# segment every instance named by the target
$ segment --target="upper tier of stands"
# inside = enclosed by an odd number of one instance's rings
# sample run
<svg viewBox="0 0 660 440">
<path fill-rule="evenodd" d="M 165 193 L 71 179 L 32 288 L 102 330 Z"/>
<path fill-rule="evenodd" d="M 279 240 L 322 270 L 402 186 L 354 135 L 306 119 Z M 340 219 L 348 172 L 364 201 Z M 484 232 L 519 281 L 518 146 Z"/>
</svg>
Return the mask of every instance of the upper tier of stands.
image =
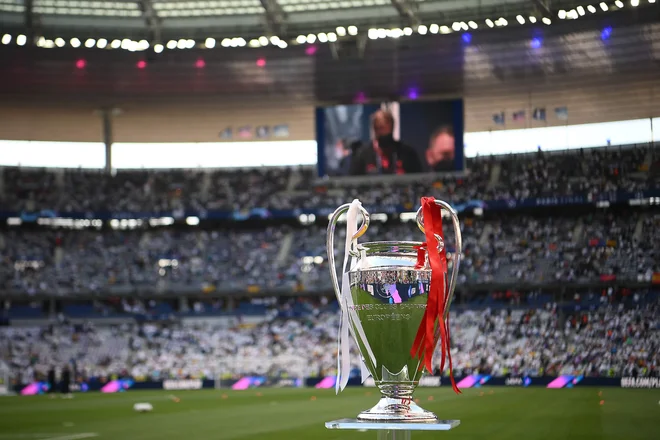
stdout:
<svg viewBox="0 0 660 440">
<path fill-rule="evenodd" d="M 421 176 L 414 184 L 394 181 L 335 186 L 335 183 L 317 179 L 313 168 L 267 168 L 247 170 L 216 170 L 118 171 L 114 176 L 93 170 L 63 170 L 0 168 L 0 211 L 17 211 L 56 210 L 62 212 L 170 212 L 180 210 L 243 210 L 256 207 L 278 209 L 334 207 L 358 196 L 364 204 L 414 206 L 422 195 L 431 195 L 455 202 L 472 199 L 486 200 L 533 197 L 563 196 L 581 194 L 591 197 L 617 190 L 632 191 L 660 188 L 660 167 L 656 164 L 658 154 L 653 147 L 628 147 L 624 148 L 602 148 L 467 159 L 467 175 L 458 177 Z"/>
</svg>

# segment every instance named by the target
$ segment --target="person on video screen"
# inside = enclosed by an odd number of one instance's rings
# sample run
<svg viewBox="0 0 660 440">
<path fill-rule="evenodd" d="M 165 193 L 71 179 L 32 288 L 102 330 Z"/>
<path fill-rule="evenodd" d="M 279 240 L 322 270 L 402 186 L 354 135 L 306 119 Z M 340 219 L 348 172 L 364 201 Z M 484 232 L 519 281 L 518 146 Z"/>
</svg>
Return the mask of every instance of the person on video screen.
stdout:
<svg viewBox="0 0 660 440">
<path fill-rule="evenodd" d="M 374 139 L 368 144 L 361 146 L 352 159 L 350 170 L 350 175 L 383 174 L 399 174 L 416 173 L 421 171 L 421 164 L 416 151 L 411 147 L 393 138 L 394 118 L 390 111 L 380 110 L 372 115 L 371 121 L 374 134 Z"/>
<path fill-rule="evenodd" d="M 455 137 L 451 126 L 446 125 L 439 128 L 431 135 L 428 148 L 426 152 L 426 161 L 429 171 L 451 171 L 455 170 L 455 165 L 454 161 L 455 155 Z"/>
</svg>

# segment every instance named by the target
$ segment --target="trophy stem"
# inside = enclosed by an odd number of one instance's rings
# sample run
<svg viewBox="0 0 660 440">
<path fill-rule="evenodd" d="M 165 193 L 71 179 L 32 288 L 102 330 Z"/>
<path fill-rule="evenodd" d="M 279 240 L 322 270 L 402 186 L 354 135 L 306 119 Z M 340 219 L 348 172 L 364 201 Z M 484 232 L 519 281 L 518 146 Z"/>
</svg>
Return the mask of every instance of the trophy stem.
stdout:
<svg viewBox="0 0 660 440">
<path fill-rule="evenodd" d="M 377 440 L 411 440 L 411 431 L 407 430 L 380 430 L 377 434 Z"/>
</svg>

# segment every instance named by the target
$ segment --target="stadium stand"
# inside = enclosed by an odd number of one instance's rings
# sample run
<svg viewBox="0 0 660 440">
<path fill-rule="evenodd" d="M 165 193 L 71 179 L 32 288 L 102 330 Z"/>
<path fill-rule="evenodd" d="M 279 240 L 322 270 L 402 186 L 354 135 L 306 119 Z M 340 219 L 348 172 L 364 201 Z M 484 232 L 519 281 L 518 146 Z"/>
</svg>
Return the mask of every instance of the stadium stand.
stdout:
<svg viewBox="0 0 660 440">
<path fill-rule="evenodd" d="M 66 212 L 169 212 L 178 210 L 247 209 L 259 207 L 273 209 L 334 207 L 357 195 L 366 204 L 392 205 L 415 205 L 420 194 L 432 194 L 450 199 L 456 203 L 472 199 L 486 200 L 533 197 L 564 196 L 586 193 L 592 198 L 614 190 L 632 191 L 660 188 L 660 175 L 653 165 L 654 149 L 646 147 L 604 148 L 485 157 L 467 159 L 467 177 L 423 177 L 413 183 L 403 184 L 397 181 L 336 186 L 337 182 L 314 179 L 315 171 L 311 168 L 267 168 L 235 171 L 219 170 L 134 171 L 121 170 L 112 175 L 92 170 L 49 170 L 2 167 L 3 190 L 0 194 L 0 209 L 11 211 L 56 210 Z"/>
<path fill-rule="evenodd" d="M 0 359 L 11 367 L 13 381 L 23 383 L 46 374 L 50 365 L 74 361 L 80 377 L 128 376 L 138 378 L 237 377 L 248 374 L 297 377 L 331 375 L 335 366 L 337 315 L 327 271 L 324 222 L 277 221 L 208 223 L 197 226 L 150 227 L 147 221 L 116 222 L 71 229 L 29 224 L 0 230 L 0 290 L 11 295 L 0 312 L 0 318 L 25 325 L 0 328 Z M 658 291 L 650 288 L 659 271 L 660 215 L 652 209 L 589 209 L 514 210 L 504 213 L 462 214 L 464 251 L 452 320 L 456 374 L 579 374 L 591 376 L 657 375 L 659 358 Z M 659 187 L 652 148 L 634 147 L 475 158 L 465 176 L 377 182 L 371 184 L 317 180 L 311 168 L 279 168 L 245 171 L 118 171 L 114 176 L 87 170 L 1 169 L 0 211 L 19 212 L 54 210 L 61 212 L 162 212 L 249 209 L 333 208 L 357 196 L 368 205 L 413 207 L 421 194 L 444 198 L 454 203 L 470 200 L 568 196 L 586 193 L 592 199 L 611 191 L 636 191 Z M 372 221 L 365 240 L 422 240 L 414 222 L 390 218 L 387 222 Z M 237 296 L 232 291 L 270 296 L 277 292 L 304 294 L 300 299 Z M 185 318 L 227 317 L 222 327 Z M 122 318 L 122 324 L 104 325 L 99 318 Z M 448 233 L 447 247 L 453 249 L 453 236 Z"/>
<path fill-rule="evenodd" d="M 270 311 L 259 325 L 220 327 L 205 324 L 172 324 L 148 323 L 97 328 L 90 323 L 75 325 L 63 323 L 40 327 L 0 328 L 2 359 L 12 366 L 14 372 L 28 377 L 45 375 L 51 363 L 59 365 L 73 360 L 81 377 L 91 381 L 111 376 L 157 379 L 170 378 L 212 378 L 227 373 L 232 377 L 255 374 L 272 376 L 311 377 L 332 374 L 335 363 L 338 314 L 335 306 L 324 301 L 291 300 L 286 303 L 269 307 Z M 535 292 L 503 300 L 494 299 L 487 307 L 454 312 L 452 320 L 455 370 L 457 374 L 527 375 L 534 376 L 565 374 L 612 377 L 617 376 L 658 376 L 660 363 L 660 298 L 657 291 L 632 291 L 608 289 L 599 294 L 576 295 L 564 303 L 547 302 Z"/>
<path fill-rule="evenodd" d="M 253 285 L 263 289 L 283 287 L 291 289 L 300 284 L 312 292 L 330 288 L 325 259 L 325 228 L 317 226 L 302 227 L 274 226 L 255 230 L 231 229 L 216 230 L 166 229 L 124 231 L 116 230 L 10 230 L 3 234 L 1 253 L 6 262 L 0 269 L 0 288 L 32 295 L 39 293 L 69 294 L 114 291 L 153 287 L 157 292 L 195 290 L 213 286 L 240 289 Z M 534 217 L 523 215 L 489 219 L 468 217 L 463 225 L 465 255 L 461 269 L 461 284 L 481 284 L 495 281 L 502 282 L 598 281 L 604 276 L 616 277 L 621 280 L 650 281 L 653 273 L 660 271 L 657 244 L 660 239 L 660 216 L 651 214 L 597 214 L 575 217 Z M 389 223 L 371 225 L 365 239 L 376 241 L 392 238 L 419 241 L 424 238 L 413 222 Z M 291 244 L 289 252 L 281 254 L 285 241 Z M 450 233 L 447 246 L 453 246 L 453 237 Z"/>
</svg>

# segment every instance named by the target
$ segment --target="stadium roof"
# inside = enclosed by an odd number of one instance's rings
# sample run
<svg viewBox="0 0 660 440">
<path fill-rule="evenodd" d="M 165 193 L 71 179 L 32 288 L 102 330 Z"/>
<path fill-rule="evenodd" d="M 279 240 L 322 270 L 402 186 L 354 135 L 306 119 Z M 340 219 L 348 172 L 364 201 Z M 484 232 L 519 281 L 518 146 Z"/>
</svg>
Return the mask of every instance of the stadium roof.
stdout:
<svg viewBox="0 0 660 440">
<path fill-rule="evenodd" d="M 432 20 L 431 5 L 458 5 L 447 1 L 423 1 L 414 15 L 422 22 L 418 27 L 402 25 L 410 19 L 390 5 L 377 7 L 382 13 L 381 25 L 362 26 L 357 18 L 336 21 L 337 25 L 320 23 L 347 12 L 343 9 L 314 14 L 317 33 L 291 29 L 301 23 L 295 15 L 310 16 L 306 11 L 286 13 L 287 33 L 277 35 L 266 32 L 265 12 L 235 16 L 235 22 L 251 17 L 255 19 L 254 30 L 228 31 L 220 25 L 205 29 L 185 27 L 200 20 L 222 22 L 221 17 L 162 17 L 161 10 L 193 13 L 193 9 L 162 9 L 162 4 L 174 2 L 153 1 L 150 26 L 141 10 L 132 8 L 134 17 L 88 15 L 93 8 L 82 9 L 85 15 L 61 15 L 37 12 L 47 1 L 32 0 L 34 16 L 20 15 L 29 0 L 0 0 L 0 9 L 13 8 L 11 13 L 0 13 L 0 26 L 12 18 L 17 26 L 3 26 L 4 35 L 0 35 L 0 96 L 65 96 L 69 99 L 117 100 L 120 96 L 152 98 L 233 95 L 240 96 L 243 103 L 251 99 L 258 103 L 267 97 L 320 102 L 351 102 L 364 95 L 370 99 L 389 99 L 423 90 L 424 96 L 461 96 L 483 92 L 507 94 L 510 88 L 536 90 L 551 80 L 565 88 L 578 87 L 586 83 L 623 84 L 630 80 L 655 81 L 660 67 L 660 6 L 643 0 L 634 8 L 630 2 L 605 2 L 554 12 L 568 2 L 552 2 L 553 19 L 534 12 L 543 8 L 536 2 L 507 3 L 529 9 L 528 15 L 506 16 L 497 14 L 485 19 L 484 9 L 464 7 L 464 18 Z M 145 2 L 106 2 L 47 0 L 52 3 L 133 5 L 144 6 Z M 355 13 L 369 11 L 372 20 L 376 20 L 374 7 L 354 7 Z M 279 0 L 281 5 L 294 5 L 293 0 Z M 32 23 L 32 40 L 25 23 Z M 215 2 L 192 2 L 199 7 Z M 127 7 L 107 11 L 130 11 Z"/>
<path fill-rule="evenodd" d="M 343 27 L 356 26 L 363 30 L 371 27 L 416 29 L 420 26 L 434 24 L 452 26 L 453 22 L 474 22 L 475 26 L 486 26 L 486 19 L 495 22 L 502 17 L 508 23 L 515 24 L 518 14 L 527 21 L 531 16 L 536 20 L 554 20 L 562 16 L 577 18 L 583 14 L 610 12 L 629 7 L 631 3 L 646 5 L 648 0 L 638 2 L 604 1 L 587 5 L 584 1 L 558 0 L 341 0 L 219 0 L 198 1 L 178 0 L 122 0 L 108 1 L 76 0 L 0 0 L 0 26 L 11 31 L 25 30 L 27 35 L 70 38 L 96 37 L 145 39 L 153 44 L 170 39 L 191 38 L 197 39 L 234 37 L 257 38 L 262 35 L 292 38 L 302 34 L 334 31 L 337 26 Z"/>
</svg>

